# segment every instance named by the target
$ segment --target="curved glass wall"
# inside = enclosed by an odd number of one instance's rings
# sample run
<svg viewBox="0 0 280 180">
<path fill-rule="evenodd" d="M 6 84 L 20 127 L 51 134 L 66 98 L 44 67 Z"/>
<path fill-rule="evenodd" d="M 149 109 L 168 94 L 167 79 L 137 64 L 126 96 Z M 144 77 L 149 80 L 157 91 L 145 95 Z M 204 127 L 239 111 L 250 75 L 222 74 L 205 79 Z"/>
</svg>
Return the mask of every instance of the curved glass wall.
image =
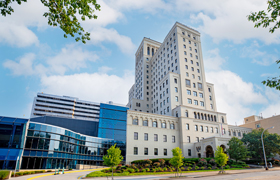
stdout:
<svg viewBox="0 0 280 180">
<path fill-rule="evenodd" d="M 72 131 L 67 129 L 55 126 L 41 123 L 30 122 L 26 138 L 26 140 L 21 167 L 23 169 L 43 169 L 68 168 L 76 168 L 76 164 L 93 165 L 102 165 L 103 160 L 102 159 L 103 155 L 106 154 L 108 148 L 115 142 L 111 139 L 88 136 L 78 133 Z"/>
</svg>

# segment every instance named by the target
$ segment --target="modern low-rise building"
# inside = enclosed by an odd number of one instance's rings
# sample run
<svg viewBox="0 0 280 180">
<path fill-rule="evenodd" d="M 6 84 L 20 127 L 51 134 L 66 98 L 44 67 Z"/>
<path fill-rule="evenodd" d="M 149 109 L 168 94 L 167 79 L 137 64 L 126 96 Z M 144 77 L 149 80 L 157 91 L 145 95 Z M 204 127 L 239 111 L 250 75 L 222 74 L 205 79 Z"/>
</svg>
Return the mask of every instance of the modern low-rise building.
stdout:
<svg viewBox="0 0 280 180">
<path fill-rule="evenodd" d="M 251 116 L 244 118 L 244 124 L 240 125 L 240 127 L 244 127 L 253 129 L 257 129 L 261 128 L 266 129 L 271 127 L 274 126 L 274 128 L 272 129 L 268 129 L 268 132 L 271 133 L 276 133 L 280 135 L 280 115 L 276 115 L 271 117 L 265 118 L 261 117 L 263 116 L 258 116 L 252 115 L 254 116 Z"/>
</svg>

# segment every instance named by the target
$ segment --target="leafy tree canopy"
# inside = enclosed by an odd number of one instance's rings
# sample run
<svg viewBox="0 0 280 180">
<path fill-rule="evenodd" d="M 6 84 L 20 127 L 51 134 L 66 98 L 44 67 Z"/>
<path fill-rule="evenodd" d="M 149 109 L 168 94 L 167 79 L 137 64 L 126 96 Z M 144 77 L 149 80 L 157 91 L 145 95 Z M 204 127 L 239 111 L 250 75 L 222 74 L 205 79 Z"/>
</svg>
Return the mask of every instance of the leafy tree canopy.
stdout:
<svg viewBox="0 0 280 180">
<path fill-rule="evenodd" d="M 177 171 L 177 173 L 178 175 L 178 171 L 180 170 L 180 168 L 183 164 L 183 157 L 184 159 L 182 152 L 182 151 L 179 147 L 175 147 L 177 148 L 172 149 L 173 156 L 169 162 L 171 162 L 169 163 L 173 165 L 172 166 L 176 167 Z"/>
<path fill-rule="evenodd" d="M 251 132 L 247 134 L 244 134 L 243 138 L 241 139 L 247 147 L 250 155 L 253 158 L 260 159 L 264 160 L 262 144 L 261 137 L 261 135 L 264 129 L 262 128 L 258 129 L 255 129 Z M 264 147 L 265 147 L 266 157 L 269 158 L 273 156 L 273 154 L 278 153 L 279 155 L 280 151 L 280 135 L 276 134 L 277 133 L 271 134 L 266 130 L 263 135 Z"/>
<path fill-rule="evenodd" d="M 232 137 L 229 142 L 228 144 L 229 148 L 228 147 L 227 151 L 229 154 L 230 158 L 237 160 L 235 161 L 241 160 L 246 158 L 248 153 L 247 150 L 246 146 L 244 144 L 241 140 L 236 137 Z"/>
<path fill-rule="evenodd" d="M 219 167 L 220 165 L 222 169 L 221 173 L 225 172 L 223 171 L 223 167 L 227 164 L 228 158 L 229 158 L 227 154 L 225 154 L 223 148 L 219 146 L 217 146 L 217 148 L 215 152 L 215 161 Z"/>
<path fill-rule="evenodd" d="M 268 0 L 267 3 L 268 3 L 267 12 L 263 10 L 258 12 L 253 12 L 249 15 L 248 16 L 248 20 L 254 22 L 255 24 L 254 28 L 255 27 L 257 28 L 261 26 L 265 28 L 270 26 L 269 31 L 270 33 L 274 33 L 275 30 L 279 28 L 280 28 L 280 0 Z M 266 80 L 261 82 L 265 85 L 271 88 L 275 88 L 278 90 L 280 90 L 280 76 L 278 77 L 273 77 Z M 276 63 L 279 64 L 280 62 L 280 60 L 277 60 Z"/>
<path fill-rule="evenodd" d="M 76 35 L 75 41 L 81 41 L 86 44 L 86 40 L 90 40 L 90 33 L 85 32 L 78 19 L 77 16 L 81 16 L 81 20 L 85 21 L 86 17 L 90 19 L 97 19 L 97 15 L 94 15 L 95 10 L 100 11 L 100 5 L 94 0 L 41 0 L 44 6 L 48 7 L 49 10 L 42 15 L 48 18 L 48 24 L 51 26 L 59 26 L 65 33 L 64 35 L 65 39 L 69 35 L 73 37 Z M 12 7 L 12 3 L 15 2 L 19 4 L 19 5 L 23 2 L 27 2 L 27 0 L 0 0 L 0 9 L 2 16 L 10 15 L 15 11 Z"/>
</svg>

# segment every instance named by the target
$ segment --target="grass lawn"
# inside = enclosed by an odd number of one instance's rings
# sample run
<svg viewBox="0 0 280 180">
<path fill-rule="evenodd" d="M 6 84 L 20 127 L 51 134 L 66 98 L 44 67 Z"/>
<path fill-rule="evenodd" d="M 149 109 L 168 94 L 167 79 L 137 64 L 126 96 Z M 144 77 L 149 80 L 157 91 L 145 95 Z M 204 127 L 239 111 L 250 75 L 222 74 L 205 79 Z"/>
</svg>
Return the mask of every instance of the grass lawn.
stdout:
<svg viewBox="0 0 280 180">
<path fill-rule="evenodd" d="M 147 172 L 143 173 L 145 172 L 133 173 L 125 172 L 123 173 L 114 173 L 114 176 L 131 176 L 148 175 L 152 175 L 169 174 L 173 174 L 176 172 Z M 90 173 L 85 177 L 103 177 L 112 176 L 112 173 L 106 173 L 99 171 L 95 171 Z M 202 172 L 219 171 L 221 170 L 219 169 L 214 169 L 212 170 L 205 170 L 189 171 L 182 171 L 180 172 L 185 173 Z M 238 170 L 247 169 L 245 168 L 232 168 L 230 169 L 225 169 L 225 171 L 232 170 Z"/>
</svg>

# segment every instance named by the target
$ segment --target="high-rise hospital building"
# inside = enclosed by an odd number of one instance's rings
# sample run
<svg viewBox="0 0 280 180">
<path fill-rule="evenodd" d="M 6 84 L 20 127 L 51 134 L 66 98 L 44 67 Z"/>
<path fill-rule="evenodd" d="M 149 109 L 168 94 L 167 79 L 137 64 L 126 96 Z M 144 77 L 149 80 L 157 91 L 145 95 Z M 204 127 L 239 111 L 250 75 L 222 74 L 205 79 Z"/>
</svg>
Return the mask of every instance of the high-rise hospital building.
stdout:
<svg viewBox="0 0 280 180">
<path fill-rule="evenodd" d="M 226 114 L 218 111 L 215 99 L 214 85 L 206 81 L 201 45 L 201 41 L 199 32 L 180 23 L 176 22 L 162 43 L 147 38 L 143 39 L 135 55 L 135 82 L 129 91 L 129 103 L 125 106 L 116 105 L 111 102 L 107 103 L 97 103 L 86 101 L 73 97 L 38 93 L 34 100 L 30 119 L 23 119 L 4 117 L 0 116 L 0 169 L 14 169 L 17 157 L 19 157 L 19 164 L 17 168 L 30 169 L 76 168 L 82 165 L 101 165 L 103 156 L 111 145 L 115 143 L 121 148 L 125 163 L 129 164 L 134 160 L 172 157 L 172 148 L 180 147 L 185 158 L 204 157 L 213 157 L 217 145 L 227 149 L 227 144 L 231 137 L 242 138 L 244 133 L 250 132 L 252 128 L 228 125 Z"/>
</svg>

